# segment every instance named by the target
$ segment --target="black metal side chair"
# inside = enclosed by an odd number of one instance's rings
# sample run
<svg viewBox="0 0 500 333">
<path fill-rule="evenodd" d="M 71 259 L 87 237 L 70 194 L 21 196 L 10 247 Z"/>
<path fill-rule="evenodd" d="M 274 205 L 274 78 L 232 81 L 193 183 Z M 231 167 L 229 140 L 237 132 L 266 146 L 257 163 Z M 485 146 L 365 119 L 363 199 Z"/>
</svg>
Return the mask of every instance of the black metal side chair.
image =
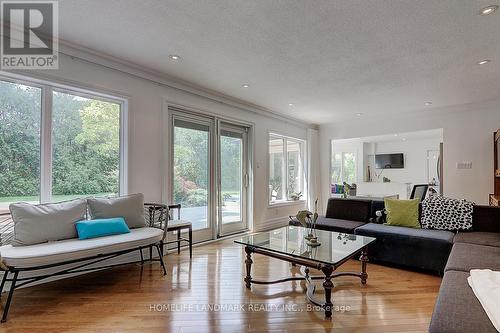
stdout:
<svg viewBox="0 0 500 333">
<path fill-rule="evenodd" d="M 425 199 L 429 186 L 428 184 L 423 184 L 419 185 L 414 185 L 410 196 L 410 199 L 414 199 L 419 198 L 421 202 L 422 201 Z"/>
<path fill-rule="evenodd" d="M 180 255 L 181 242 L 187 242 L 189 246 L 189 254 L 192 259 L 192 224 L 190 221 L 182 220 L 180 216 L 181 204 L 176 204 L 174 205 L 168 205 L 169 213 L 169 218 L 167 232 L 177 231 L 177 239 L 170 241 L 166 241 L 165 244 L 177 243 L 177 251 Z M 188 229 L 188 239 L 182 237 L 182 231 Z M 177 209 L 177 219 L 173 219 L 173 210 Z"/>
</svg>

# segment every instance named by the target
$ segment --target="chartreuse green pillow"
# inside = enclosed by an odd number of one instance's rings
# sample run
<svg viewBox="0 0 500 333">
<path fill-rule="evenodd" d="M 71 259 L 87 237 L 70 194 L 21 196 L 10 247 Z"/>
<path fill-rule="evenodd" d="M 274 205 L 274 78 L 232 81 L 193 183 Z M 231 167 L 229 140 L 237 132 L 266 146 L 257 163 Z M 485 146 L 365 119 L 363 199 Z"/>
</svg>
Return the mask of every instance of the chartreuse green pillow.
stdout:
<svg viewBox="0 0 500 333">
<path fill-rule="evenodd" d="M 386 225 L 399 226 L 409 227 L 414 228 L 420 228 L 420 224 L 418 219 L 419 215 L 419 207 L 420 199 L 403 200 L 391 199 L 385 199 L 384 201 L 387 214 Z"/>
</svg>

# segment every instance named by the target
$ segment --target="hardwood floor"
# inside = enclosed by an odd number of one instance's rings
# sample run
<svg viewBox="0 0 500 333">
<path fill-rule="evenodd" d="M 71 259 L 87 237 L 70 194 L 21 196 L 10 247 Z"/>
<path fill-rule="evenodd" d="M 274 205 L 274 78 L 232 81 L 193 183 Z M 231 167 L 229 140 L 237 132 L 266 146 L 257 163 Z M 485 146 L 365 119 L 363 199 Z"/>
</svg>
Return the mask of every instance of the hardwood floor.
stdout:
<svg viewBox="0 0 500 333">
<path fill-rule="evenodd" d="M 142 267 L 134 264 L 53 282 L 16 291 L 7 323 L 0 325 L 0 332 L 57 332 L 61 331 L 86 332 L 307 332 L 426 332 L 441 280 L 438 276 L 368 264 L 368 282 L 366 286 L 361 285 L 359 278 L 341 277 L 334 279 L 333 303 L 336 310 L 331 321 L 324 319 L 323 311 L 309 311 L 302 284 L 298 282 L 289 282 L 267 286 L 253 285 L 251 291 L 246 290 L 243 283 L 244 271 L 244 252 L 242 247 L 228 240 L 194 248 L 193 258 L 190 262 L 187 251 L 166 256 L 168 276 L 162 276 L 158 263 L 146 264 Z M 291 266 L 287 263 L 254 254 L 253 276 L 257 278 L 282 277 L 290 274 Z M 344 265 L 341 270 L 360 270 L 360 262 L 353 260 Z M 226 311 L 207 311 L 210 304 L 226 307 Z M 272 311 L 262 311 L 265 304 L 274 306 Z M 245 311 L 238 311 L 241 303 Z M 6 297 L 5 293 L 2 297 L 2 305 Z M 286 304 L 288 311 L 282 311 Z M 249 303 L 255 304 L 251 309 Z"/>
</svg>

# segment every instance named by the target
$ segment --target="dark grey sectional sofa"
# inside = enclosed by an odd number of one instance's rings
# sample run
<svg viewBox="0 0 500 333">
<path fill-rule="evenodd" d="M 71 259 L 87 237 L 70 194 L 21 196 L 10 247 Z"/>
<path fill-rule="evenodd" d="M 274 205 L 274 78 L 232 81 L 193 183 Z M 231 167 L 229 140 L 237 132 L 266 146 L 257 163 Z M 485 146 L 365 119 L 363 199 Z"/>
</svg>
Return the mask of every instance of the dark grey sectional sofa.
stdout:
<svg viewBox="0 0 500 333">
<path fill-rule="evenodd" d="M 448 231 L 423 229 L 389 226 L 382 224 L 383 219 L 376 219 L 375 212 L 384 208 L 383 201 L 375 201 L 363 199 L 355 199 L 329 198 L 325 216 L 319 216 L 317 223 L 317 229 L 355 234 L 376 237 L 377 241 L 369 246 L 368 257 L 372 261 L 406 266 L 443 273 L 453 243 L 454 233 Z M 300 225 L 297 220 L 292 219 L 289 224 Z"/>
<path fill-rule="evenodd" d="M 369 246 L 369 260 L 382 263 L 388 263 L 435 271 L 444 275 L 429 328 L 430 333 L 470 333 L 497 332 L 467 282 L 470 269 L 485 269 L 500 270 L 500 208 L 480 205 L 474 206 L 472 231 L 458 233 L 440 230 L 417 229 L 384 225 L 383 220 L 375 217 L 374 212 L 382 208 L 381 203 L 368 200 L 330 198 L 326 215 L 318 219 L 318 228 L 328 230 L 376 237 L 377 241 Z M 293 220 L 289 223 L 297 225 L 298 221 Z"/>
<path fill-rule="evenodd" d="M 500 270 L 500 208 L 484 206 L 475 206 L 473 217 L 473 231 L 467 232 L 459 232 L 454 238 L 452 250 L 449 257 L 429 328 L 429 332 L 433 333 L 450 332 L 462 333 L 477 332 L 497 332 L 491 323 L 480 303 L 475 296 L 467 281 L 470 269 L 485 269 Z"/>
</svg>

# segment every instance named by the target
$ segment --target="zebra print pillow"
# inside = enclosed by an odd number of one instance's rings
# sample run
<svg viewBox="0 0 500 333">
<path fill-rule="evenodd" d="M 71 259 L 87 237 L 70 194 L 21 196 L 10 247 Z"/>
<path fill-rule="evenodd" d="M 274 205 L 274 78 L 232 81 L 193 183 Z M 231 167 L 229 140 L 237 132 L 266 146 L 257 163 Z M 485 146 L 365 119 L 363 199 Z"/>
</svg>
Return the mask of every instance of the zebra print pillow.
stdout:
<svg viewBox="0 0 500 333">
<path fill-rule="evenodd" d="M 422 228 L 445 230 L 455 231 L 462 230 L 468 230 L 472 228 L 472 216 L 474 203 L 464 199 L 460 200 L 434 195 L 436 196 L 430 196 L 422 202 L 422 215 L 421 222 Z"/>
</svg>

